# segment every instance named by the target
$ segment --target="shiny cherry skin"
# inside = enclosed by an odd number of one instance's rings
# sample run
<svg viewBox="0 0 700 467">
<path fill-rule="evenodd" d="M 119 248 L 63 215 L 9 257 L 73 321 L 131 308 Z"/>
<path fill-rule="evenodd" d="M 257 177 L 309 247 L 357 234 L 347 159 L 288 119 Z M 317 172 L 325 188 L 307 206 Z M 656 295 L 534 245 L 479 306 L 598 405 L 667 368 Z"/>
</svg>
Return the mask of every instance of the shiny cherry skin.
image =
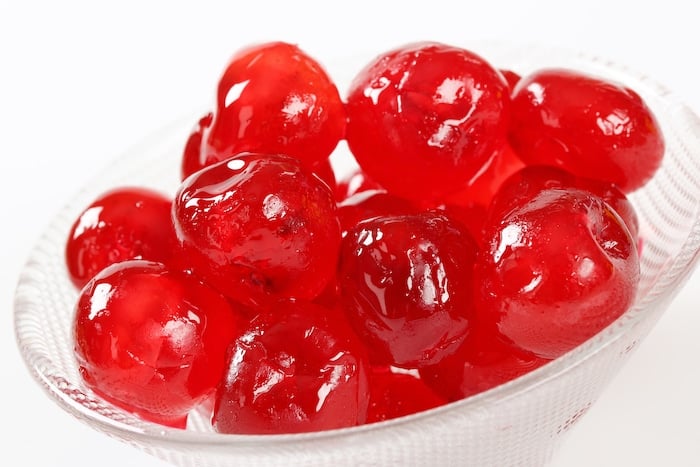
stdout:
<svg viewBox="0 0 700 467">
<path fill-rule="evenodd" d="M 210 160 L 200 158 L 202 143 L 205 133 L 211 125 L 213 118 L 213 113 L 209 112 L 200 118 L 200 119 L 192 130 L 187 140 L 185 145 L 181 162 L 181 180 L 185 179 L 192 174 L 215 161 L 214 159 Z"/>
<path fill-rule="evenodd" d="M 509 92 L 504 77 L 484 59 L 468 50 L 439 43 L 419 43 L 405 46 L 382 54 L 364 68 L 353 80 L 347 98 L 348 127 L 346 137 L 349 148 L 364 171 L 391 193 L 414 200 L 431 200 L 455 190 L 476 176 L 506 139 L 508 123 Z"/>
<path fill-rule="evenodd" d="M 334 276 L 341 234 L 333 195 L 328 186 L 295 158 L 284 155 L 246 153 L 207 167 L 186 178 L 176 193 L 172 212 L 176 233 L 187 255 L 192 271 L 227 296 L 253 308 L 259 308 L 282 297 L 292 297 L 311 300 L 319 294 Z"/>
<path fill-rule="evenodd" d="M 321 65 L 296 45 L 280 42 L 268 42 L 240 49 L 229 61 L 218 83 L 215 107 L 210 124 L 202 126 L 199 154 L 182 156 L 193 160 L 188 165 L 193 168 L 197 165 L 201 168 L 212 163 L 221 161 L 242 152 L 284 153 L 297 158 L 309 165 L 327 158 L 344 136 L 346 118 L 343 104 L 335 85 Z"/>
<path fill-rule="evenodd" d="M 661 165 L 665 146 L 661 129 L 651 110 L 636 92 L 615 82 L 565 69 L 544 69 L 535 72 L 520 80 L 513 92 L 509 138 L 514 149 L 527 164 L 553 165 L 564 169 L 578 176 L 602 180 L 614 184 L 625 193 L 629 193 L 645 185 Z"/>
<path fill-rule="evenodd" d="M 494 329 L 476 325 L 465 342 L 456 353 L 448 357 L 436 365 L 420 369 L 420 375 L 425 384 L 448 401 L 458 400 L 477 394 L 513 380 L 538 368 L 549 361 L 514 346 Z"/>
<path fill-rule="evenodd" d="M 470 234 L 459 224 L 437 211 L 426 211 L 417 214 L 375 217 L 361 222 L 344 237 L 341 246 L 338 277 L 342 305 L 351 324 L 370 351 L 370 358 L 374 364 L 389 365 L 405 368 L 415 368 L 436 363 L 456 350 L 468 334 L 475 310 L 472 285 L 476 246 Z"/>
<path fill-rule="evenodd" d="M 572 349 L 605 328 L 624 313 L 634 301 L 639 280 L 640 266 L 635 242 L 618 214 L 601 198 L 585 190 L 553 188 L 539 191 L 534 197 L 508 211 L 503 217 L 488 220 L 484 228 L 486 248 L 479 256 L 476 268 L 479 321 L 491 323 L 515 345 L 542 358 L 553 359 Z"/>
<path fill-rule="evenodd" d="M 129 260 L 112 265 L 98 273 L 81 292 L 76 306 L 73 327 L 75 351 L 80 373 L 88 387 L 109 401 L 145 419 L 159 423 L 184 428 L 188 412 L 213 395 L 226 367 L 226 354 L 229 344 L 241 334 L 246 324 L 242 314 L 231 306 L 223 296 L 186 273 L 170 270 L 160 263 L 141 260 Z"/>
<path fill-rule="evenodd" d="M 185 146 L 182 162 L 181 171 L 181 180 L 185 180 L 189 176 L 207 166 L 219 161 L 211 160 L 204 162 L 200 161 L 199 157 L 202 138 L 203 134 L 211 123 L 213 118 L 213 114 L 209 113 L 202 117 L 195 128 L 190 135 Z M 333 168 L 328 157 L 310 164 L 311 170 L 328 185 L 331 190 L 335 193 L 337 190 L 337 181 Z"/>
<path fill-rule="evenodd" d="M 519 207 L 537 195 L 541 190 L 556 188 L 564 189 L 575 188 L 588 191 L 602 198 L 620 217 L 624 222 L 634 240 L 638 241 L 639 222 L 636 210 L 625 194 L 620 191 L 612 184 L 598 180 L 577 177 L 563 170 L 549 166 L 538 166 L 526 166 L 512 174 L 504 181 L 489 206 L 488 215 L 494 220 L 507 214 L 511 209 Z"/>
<path fill-rule="evenodd" d="M 374 189 L 361 191 L 353 195 L 338 203 L 338 217 L 341 225 L 342 235 L 344 236 L 360 222 L 374 217 L 390 215 L 412 214 L 420 212 L 420 208 L 407 200 L 391 194 L 381 189 Z"/>
<path fill-rule="evenodd" d="M 79 215 L 71 227 L 65 247 L 65 260 L 70 279 L 77 288 L 82 288 L 93 276 L 106 267 L 117 262 L 130 259 L 142 259 L 167 262 L 175 255 L 177 243 L 170 217 L 170 208 L 172 200 L 157 191 L 141 187 L 118 187 L 105 192 L 88 205 Z"/>
<path fill-rule="evenodd" d="M 413 414 L 446 404 L 447 400 L 440 396 L 425 384 L 416 370 L 412 371 L 380 366 L 372 366 L 370 374 L 370 391 L 367 423 L 379 422 Z"/>
<path fill-rule="evenodd" d="M 369 365 L 365 349 L 339 311 L 308 302 L 287 300 L 274 305 L 276 309 L 259 314 L 241 337 L 237 339 L 230 349 L 228 370 L 217 392 L 212 423 L 216 431 L 223 433 L 254 434 L 271 434 L 309 432 L 359 425 L 366 422 L 369 390 L 368 383 Z"/>
</svg>

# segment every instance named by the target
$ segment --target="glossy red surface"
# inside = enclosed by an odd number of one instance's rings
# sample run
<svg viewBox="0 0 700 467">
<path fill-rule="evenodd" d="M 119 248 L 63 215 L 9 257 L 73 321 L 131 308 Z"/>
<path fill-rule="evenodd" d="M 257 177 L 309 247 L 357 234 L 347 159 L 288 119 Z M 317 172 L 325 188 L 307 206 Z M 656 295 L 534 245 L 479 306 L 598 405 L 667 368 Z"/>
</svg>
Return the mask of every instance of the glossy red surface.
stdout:
<svg viewBox="0 0 700 467">
<path fill-rule="evenodd" d="M 639 227 L 638 215 L 627 196 L 610 183 L 592 179 L 577 177 L 563 170 L 549 166 L 527 166 L 514 173 L 502 183 L 498 193 L 489 207 L 489 217 L 494 220 L 506 215 L 511 209 L 519 207 L 526 203 L 543 190 L 555 188 L 566 189 L 574 188 L 588 191 L 602 198 L 620 217 L 628 229 L 632 238 L 637 242 Z"/>
<path fill-rule="evenodd" d="M 296 159 L 286 156 L 248 153 L 207 167 L 185 180 L 178 190 L 173 205 L 173 219 L 178 238 L 183 244 L 191 269 L 200 277 L 229 297 L 254 308 L 263 307 L 281 297 L 314 299 L 334 277 L 341 235 L 334 199 L 329 187 Z"/>
<path fill-rule="evenodd" d="M 74 285 L 81 289 L 93 276 L 106 267 L 117 262 L 130 259 L 143 259 L 155 261 L 168 262 L 175 252 L 177 244 L 170 217 L 171 200 L 163 194 L 150 189 L 139 187 L 120 187 L 105 192 L 82 211 L 71 227 L 66 243 L 65 258 L 68 273 Z"/>
<path fill-rule="evenodd" d="M 351 324 L 367 346 L 373 363 L 411 368 L 434 364 L 457 349 L 469 331 L 474 312 L 472 285 L 476 246 L 468 231 L 438 212 L 429 211 L 418 214 L 378 217 L 361 222 L 344 237 L 341 248 L 338 277 L 342 303 Z"/>
<path fill-rule="evenodd" d="M 213 418 L 214 429 L 222 433 L 262 434 L 307 432 L 358 425 L 366 422 L 368 401 L 368 363 L 365 350 L 339 311 L 308 302 L 282 301 L 275 305 L 275 309 L 257 316 L 246 331 L 231 348 L 228 371 L 217 392 Z"/>
<path fill-rule="evenodd" d="M 380 189 L 367 189 L 369 190 L 360 191 L 338 203 L 338 216 L 344 236 L 360 222 L 374 217 L 392 215 L 413 214 L 417 213 L 421 210 L 408 200 L 398 197 Z"/>
<path fill-rule="evenodd" d="M 640 188 L 654 175 L 662 160 L 665 146 L 661 130 L 651 111 L 636 92 L 619 84 L 570 70 L 556 69 L 545 69 L 533 73 L 523 78 L 513 91 L 509 139 L 516 152 L 526 163 L 557 166 L 581 177 L 598 179 L 616 184 L 621 191 L 628 193 Z"/>
<path fill-rule="evenodd" d="M 426 385 L 416 371 L 410 372 L 388 367 L 373 366 L 370 373 L 370 393 L 367 423 L 380 422 L 420 412 L 445 404 L 447 400 L 440 396 Z"/>
<path fill-rule="evenodd" d="M 193 173 L 197 169 L 228 158 L 242 152 L 259 152 L 288 154 L 310 165 L 328 157 L 344 135 L 346 118 L 342 101 L 334 83 L 319 63 L 295 45 L 282 42 L 268 42 L 241 49 L 230 59 L 219 81 L 211 122 L 204 121 L 194 130 L 184 154 L 186 173 Z M 201 141 L 198 152 L 195 148 L 197 140 Z"/>
<path fill-rule="evenodd" d="M 543 365 L 549 361 L 511 345 L 506 338 L 493 329 L 485 326 L 475 326 L 467 339 L 457 352 L 436 365 L 420 369 L 420 375 L 424 382 L 437 393 L 449 401 L 458 400 L 493 388 L 525 374 Z"/>
<path fill-rule="evenodd" d="M 132 260 L 113 265 L 102 271 L 83 289 L 76 306 L 73 328 L 75 352 L 81 375 L 88 386 L 106 399 L 148 420 L 184 428 L 187 413 L 212 395 L 226 367 L 226 348 L 241 333 L 245 325 L 243 316 L 222 296 L 186 273 L 170 271 L 162 264 L 140 260 Z"/>
<path fill-rule="evenodd" d="M 476 268 L 478 308 L 481 321 L 495 323 L 500 332 L 518 346 L 543 358 L 553 359 L 582 343 L 618 318 L 633 302 L 637 289 L 640 265 L 635 242 L 619 216 L 599 197 L 589 192 L 575 189 L 550 188 L 539 191 L 535 196 L 514 207 L 503 216 L 488 220 L 484 228 L 486 249 L 479 257 Z"/>
<path fill-rule="evenodd" d="M 509 92 L 503 76 L 481 57 L 467 50 L 438 43 L 419 43 L 405 46 L 382 54 L 364 68 L 355 78 L 349 89 L 346 106 L 348 115 L 347 142 L 358 163 L 369 176 L 390 192 L 413 200 L 430 200 L 455 190 L 476 176 L 505 140 L 508 122 Z"/>
</svg>

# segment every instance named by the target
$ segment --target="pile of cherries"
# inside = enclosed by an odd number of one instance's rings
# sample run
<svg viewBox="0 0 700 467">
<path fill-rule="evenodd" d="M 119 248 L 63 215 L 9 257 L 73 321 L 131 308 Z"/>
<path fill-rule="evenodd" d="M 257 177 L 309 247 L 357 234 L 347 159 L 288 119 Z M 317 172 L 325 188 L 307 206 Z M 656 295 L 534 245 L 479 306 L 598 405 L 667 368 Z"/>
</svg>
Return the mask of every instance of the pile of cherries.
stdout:
<svg viewBox="0 0 700 467">
<path fill-rule="evenodd" d="M 174 196 L 129 186 L 109 190 L 84 209 L 72 227 L 66 246 L 66 264 L 71 280 L 80 291 L 73 324 L 75 354 L 84 383 L 103 398 L 143 418 L 174 427 L 185 427 L 191 410 L 210 410 L 213 428 L 220 433 L 286 433 L 322 430 L 382 421 L 428 409 L 495 387 L 555 359 L 596 334 L 626 311 L 634 301 L 640 275 L 638 219 L 626 195 L 644 185 L 659 168 L 665 149 L 658 123 L 638 94 L 622 85 L 572 70 L 542 69 L 521 78 L 512 70 L 499 70 L 471 51 L 439 43 L 415 43 L 381 54 L 356 75 L 344 99 L 322 66 L 295 45 L 276 42 L 251 46 L 233 55 L 218 84 L 215 107 L 199 120 L 185 144 L 181 160 L 182 180 Z M 328 158 L 344 139 L 357 169 L 337 179 Z"/>
</svg>

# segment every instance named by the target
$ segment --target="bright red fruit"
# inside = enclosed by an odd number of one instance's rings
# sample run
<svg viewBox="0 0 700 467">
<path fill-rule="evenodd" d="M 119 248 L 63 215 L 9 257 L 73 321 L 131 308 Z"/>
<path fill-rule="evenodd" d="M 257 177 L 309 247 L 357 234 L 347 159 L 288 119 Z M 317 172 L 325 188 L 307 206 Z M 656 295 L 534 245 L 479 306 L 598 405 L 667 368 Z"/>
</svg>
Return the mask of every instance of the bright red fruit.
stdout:
<svg viewBox="0 0 700 467">
<path fill-rule="evenodd" d="M 81 292 L 76 308 L 73 326 L 76 356 L 81 375 L 88 386 L 107 400 L 148 420 L 183 428 L 188 412 L 213 394 L 225 370 L 227 347 L 242 331 L 245 325 L 242 316 L 218 293 L 185 273 L 170 271 L 160 263 L 138 260 L 131 260 L 112 265 L 98 273 Z"/>
<path fill-rule="evenodd" d="M 218 83 L 216 103 L 211 122 L 201 122 L 189 142 L 194 146 L 200 139 L 199 151 L 186 150 L 187 172 L 193 173 L 197 167 L 201 168 L 243 152 L 285 153 L 297 158 L 310 165 L 328 157 L 344 135 L 346 119 L 343 104 L 335 85 L 320 64 L 295 45 L 282 42 L 270 42 L 241 49 L 232 57 Z"/>
<path fill-rule="evenodd" d="M 520 80 L 521 76 L 515 72 L 511 70 L 507 69 L 502 69 L 498 71 L 500 71 L 502 75 L 508 83 L 509 90 L 512 91 Z"/>
<path fill-rule="evenodd" d="M 296 159 L 288 156 L 246 153 L 208 167 L 187 178 L 178 189 L 173 206 L 173 219 L 177 235 L 183 245 L 192 271 L 227 296 L 254 308 L 263 306 L 281 297 L 314 299 L 334 277 L 341 235 L 333 195 L 329 187 Z"/>
<path fill-rule="evenodd" d="M 435 199 L 460 187 L 476 176 L 506 139 L 508 120 L 509 92 L 504 77 L 486 61 L 468 50 L 437 43 L 418 43 L 393 50 L 378 57 L 356 76 L 349 90 L 347 101 L 348 124 L 346 138 L 350 149 L 364 171 L 379 184 L 394 194 L 415 200 Z"/>
<path fill-rule="evenodd" d="M 633 302 L 637 290 L 640 268 L 635 242 L 618 214 L 601 198 L 585 190 L 553 188 L 539 191 L 535 196 L 512 208 L 502 217 L 490 218 L 484 228 L 487 249 L 480 254 L 476 269 L 480 319 L 495 324 L 499 331 L 519 347 L 547 359 L 556 358 L 596 334 L 624 313 Z"/>
<path fill-rule="evenodd" d="M 448 357 L 436 365 L 420 369 L 420 375 L 423 381 L 437 393 L 449 401 L 458 400 L 493 388 L 525 374 L 543 365 L 549 361 L 518 348 L 508 343 L 507 339 L 494 330 L 481 326 L 476 326 L 458 352 Z"/>
<path fill-rule="evenodd" d="M 424 411 L 447 403 L 447 401 L 432 390 L 425 384 L 416 371 L 401 370 L 394 368 L 373 366 L 370 375 L 370 387 L 369 406 L 367 418 L 367 423 L 371 423 L 388 420 Z"/>
<path fill-rule="evenodd" d="M 468 206 L 476 204 L 486 207 L 489 203 L 504 181 L 511 175 L 524 167 L 522 160 L 518 157 L 509 145 L 506 144 L 497 150 L 489 163 L 478 176 L 456 191 L 447 195 L 441 199 L 441 202 L 447 205 Z"/>
<path fill-rule="evenodd" d="M 528 165 L 540 164 L 558 166 L 578 176 L 597 179 L 616 184 L 621 191 L 629 193 L 643 186 L 655 173 L 662 161 L 665 146 L 661 130 L 653 114 L 639 95 L 630 89 L 614 82 L 564 69 L 544 69 L 524 77 L 515 88 L 512 98 L 512 110 L 509 140 L 518 154 Z"/>
<path fill-rule="evenodd" d="M 82 211 L 71 227 L 65 249 L 65 259 L 70 279 L 77 288 L 82 288 L 93 276 L 106 267 L 117 262 L 130 259 L 143 259 L 155 261 L 166 262 L 175 254 L 177 243 L 170 217 L 171 200 L 161 193 L 146 188 L 134 187 L 119 187 L 104 193 Z"/>
<path fill-rule="evenodd" d="M 514 173 L 504 181 L 489 207 L 489 217 L 494 221 L 506 215 L 511 209 L 521 207 L 543 190 L 555 188 L 564 189 L 576 188 L 588 191 L 598 196 L 612 207 L 624 222 L 634 241 L 638 239 L 639 222 L 635 209 L 627 197 L 612 184 L 598 180 L 577 177 L 560 169 L 549 166 L 527 166 Z"/>
<path fill-rule="evenodd" d="M 369 365 L 365 350 L 339 311 L 302 301 L 280 301 L 274 310 L 262 313 L 253 319 L 249 328 L 231 347 L 228 370 L 217 392 L 213 419 L 214 429 L 222 433 L 259 434 L 292 433 L 324 430 L 362 424 L 366 421 L 368 401 L 368 375 Z"/>
<path fill-rule="evenodd" d="M 370 357 L 375 364 L 414 368 L 436 363 L 456 350 L 468 334 L 475 310 L 472 285 L 476 246 L 470 234 L 458 224 L 437 211 L 427 211 L 418 214 L 376 217 L 360 223 L 344 237 L 341 247 L 338 277 L 342 304 L 353 327 L 369 349 Z"/>
<path fill-rule="evenodd" d="M 419 209 L 406 199 L 398 197 L 380 189 L 374 189 L 361 191 L 349 197 L 338 203 L 338 216 L 344 236 L 360 222 L 374 217 L 390 215 L 413 214 L 418 213 Z"/>
<path fill-rule="evenodd" d="M 213 114 L 210 112 L 200 118 L 197 124 L 190 134 L 186 142 L 181 163 L 181 180 L 183 180 L 192 174 L 213 162 L 213 160 L 200 159 L 201 150 L 203 138 L 205 133 L 208 129 L 213 119 Z"/>
</svg>

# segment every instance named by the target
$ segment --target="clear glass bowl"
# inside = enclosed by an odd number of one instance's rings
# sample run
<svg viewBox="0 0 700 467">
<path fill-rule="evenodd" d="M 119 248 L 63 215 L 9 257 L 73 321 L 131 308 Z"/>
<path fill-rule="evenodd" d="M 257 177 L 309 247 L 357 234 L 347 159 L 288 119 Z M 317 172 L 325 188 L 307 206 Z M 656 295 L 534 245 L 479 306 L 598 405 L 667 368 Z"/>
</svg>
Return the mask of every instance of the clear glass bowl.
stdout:
<svg viewBox="0 0 700 467">
<path fill-rule="evenodd" d="M 32 375 L 59 406 L 92 427 L 179 466 L 325 466 L 388 465 L 531 466 L 547 464 L 573 424 L 589 409 L 641 340 L 647 335 L 696 266 L 700 241 L 700 119 L 673 94 L 648 78 L 609 61 L 569 51 L 537 47 L 479 43 L 463 45 L 488 59 L 493 65 L 524 73 L 540 67 L 568 67 L 608 77 L 632 87 L 644 98 L 661 122 L 668 146 L 662 167 L 650 183 L 630 197 L 638 211 L 644 245 L 640 291 L 633 308 L 603 332 L 561 358 L 529 374 L 487 392 L 422 413 L 371 425 L 307 434 L 251 436 L 223 435 L 212 432 L 204 414 L 193 413 L 187 430 L 177 430 L 145 422 L 101 400 L 82 384 L 73 356 L 70 328 L 76 293 L 64 270 L 63 249 L 68 230 L 79 211 L 109 186 L 141 184 L 173 193 L 179 180 L 179 161 L 183 144 L 198 116 L 189 116 L 167 127 L 127 153 L 84 189 L 57 216 L 36 245 L 18 282 L 15 306 L 15 332 L 20 351 Z M 341 88 L 371 55 L 366 55 L 328 67 Z M 342 166 L 344 144 L 332 156 L 337 168 L 348 170 Z"/>
</svg>

